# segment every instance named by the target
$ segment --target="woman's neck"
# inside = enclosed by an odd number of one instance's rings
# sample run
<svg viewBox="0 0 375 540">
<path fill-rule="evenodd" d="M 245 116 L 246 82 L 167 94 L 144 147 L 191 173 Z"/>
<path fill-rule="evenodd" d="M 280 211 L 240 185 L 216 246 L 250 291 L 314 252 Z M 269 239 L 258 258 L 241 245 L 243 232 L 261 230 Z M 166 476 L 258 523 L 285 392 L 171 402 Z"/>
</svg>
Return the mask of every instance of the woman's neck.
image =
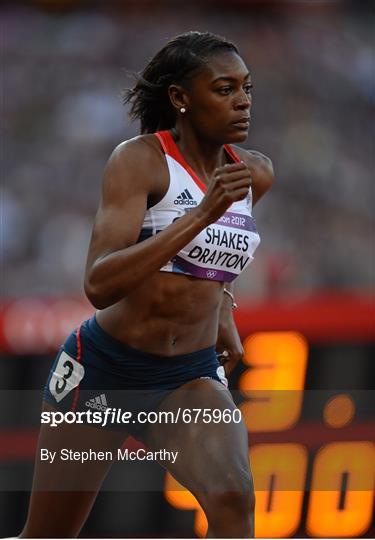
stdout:
<svg viewBox="0 0 375 540">
<path fill-rule="evenodd" d="M 172 136 L 186 162 L 189 164 L 202 181 L 208 184 L 216 168 L 225 165 L 229 161 L 223 145 L 213 143 L 198 137 L 196 133 L 192 133 L 188 128 L 180 129 L 177 127 L 170 130 Z"/>
</svg>

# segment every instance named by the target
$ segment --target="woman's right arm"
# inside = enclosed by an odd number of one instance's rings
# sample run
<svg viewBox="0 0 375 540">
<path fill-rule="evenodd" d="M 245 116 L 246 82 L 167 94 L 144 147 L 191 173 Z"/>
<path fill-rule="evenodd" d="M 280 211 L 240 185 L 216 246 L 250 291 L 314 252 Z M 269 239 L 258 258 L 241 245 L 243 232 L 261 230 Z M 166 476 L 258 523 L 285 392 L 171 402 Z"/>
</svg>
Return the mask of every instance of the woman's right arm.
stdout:
<svg viewBox="0 0 375 540">
<path fill-rule="evenodd" d="M 156 170 L 161 170 L 162 164 L 156 150 L 138 137 L 118 146 L 112 154 L 105 170 L 101 202 L 95 220 L 88 254 L 84 284 L 87 297 L 96 308 L 103 309 L 119 301 L 143 282 L 150 275 L 161 268 L 202 230 L 209 224 L 217 220 L 234 201 L 246 196 L 250 184 L 248 170 L 245 166 L 241 167 L 237 164 L 218 169 L 201 204 L 157 234 L 137 244 L 147 207 L 147 198 L 155 189 Z"/>
</svg>

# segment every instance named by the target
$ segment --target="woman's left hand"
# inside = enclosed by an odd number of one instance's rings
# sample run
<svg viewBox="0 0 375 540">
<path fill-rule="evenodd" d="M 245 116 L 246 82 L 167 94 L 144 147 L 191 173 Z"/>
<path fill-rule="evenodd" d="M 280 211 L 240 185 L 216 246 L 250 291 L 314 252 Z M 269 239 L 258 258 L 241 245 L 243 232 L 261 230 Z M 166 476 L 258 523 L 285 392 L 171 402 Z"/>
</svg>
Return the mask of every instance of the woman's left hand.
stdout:
<svg viewBox="0 0 375 540">
<path fill-rule="evenodd" d="M 218 358 L 224 368 L 226 376 L 230 375 L 230 374 L 236 365 L 243 357 L 244 351 L 239 334 L 234 321 L 232 311 L 226 310 L 220 314 L 218 337 L 216 347 L 216 351 L 218 355 Z"/>
</svg>

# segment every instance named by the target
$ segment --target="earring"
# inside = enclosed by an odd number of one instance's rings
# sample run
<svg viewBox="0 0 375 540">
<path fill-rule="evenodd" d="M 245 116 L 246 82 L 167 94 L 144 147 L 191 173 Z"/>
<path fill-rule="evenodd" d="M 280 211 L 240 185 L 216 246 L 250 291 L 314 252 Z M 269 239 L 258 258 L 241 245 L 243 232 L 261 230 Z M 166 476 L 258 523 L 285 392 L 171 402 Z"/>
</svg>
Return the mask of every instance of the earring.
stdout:
<svg viewBox="0 0 375 540">
<path fill-rule="evenodd" d="M 185 107 L 181 107 L 180 110 L 180 111 L 183 115 L 186 111 L 186 108 Z"/>
</svg>

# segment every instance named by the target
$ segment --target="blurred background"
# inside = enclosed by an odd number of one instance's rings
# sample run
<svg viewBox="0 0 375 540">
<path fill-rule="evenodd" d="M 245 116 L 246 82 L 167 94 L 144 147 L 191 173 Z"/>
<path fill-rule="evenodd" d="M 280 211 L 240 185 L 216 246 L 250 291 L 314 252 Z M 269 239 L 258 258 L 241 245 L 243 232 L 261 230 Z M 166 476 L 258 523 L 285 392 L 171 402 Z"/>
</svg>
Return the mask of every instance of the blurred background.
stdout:
<svg viewBox="0 0 375 540">
<path fill-rule="evenodd" d="M 375 75 L 374 44 L 374 5 L 373 1 L 318 0 L 296 1 L 206 0 L 183 2 L 176 0 L 99 1 L 89 0 L 3 1 L 0 8 L 3 61 L 1 226 L 2 298 L 0 320 L 0 382 L 2 391 L 41 389 L 54 354 L 67 333 L 94 310 L 83 297 L 83 270 L 92 225 L 99 199 L 102 171 L 114 146 L 138 133 L 138 125 L 130 123 L 121 100 L 121 90 L 130 83 L 124 70 L 140 71 L 169 38 L 188 30 L 213 31 L 235 42 L 251 70 L 254 86 L 251 131 L 245 147 L 261 151 L 272 159 L 276 175 L 275 187 L 253 211 L 262 240 L 253 263 L 235 283 L 240 307 L 236 316 L 242 339 L 260 332 L 300 332 L 306 341 L 307 357 L 302 386 L 293 389 L 306 391 L 298 418 L 279 431 L 278 443 L 290 443 L 293 428 L 297 442 L 309 450 L 308 468 L 298 511 L 283 529 L 271 529 L 272 536 L 371 536 L 372 497 L 361 501 L 362 512 L 345 532 L 326 528 L 330 519 L 338 520 L 348 508 L 333 505 L 331 515 L 318 526 L 311 517 L 313 507 L 310 482 L 318 450 L 325 444 L 373 440 L 374 427 L 371 394 L 374 386 L 375 330 L 374 295 L 375 252 L 374 195 L 375 150 L 374 135 Z M 192 536 L 203 533 L 197 526 L 194 508 L 187 509 L 160 493 L 114 494 L 109 490 L 101 495 L 81 536 Z M 30 486 L 38 416 L 23 417 L 19 402 L 0 430 L 0 472 L 3 478 L 0 496 L 0 535 L 17 535 L 25 518 L 28 493 L 12 487 L 12 479 L 24 475 Z M 350 430 L 344 433 L 324 422 L 326 403 L 337 395 L 352 403 L 355 412 L 340 427 Z M 237 368 L 230 383 L 238 391 L 258 383 L 242 377 L 254 366 L 250 351 L 247 362 Z M 373 476 L 373 464 L 365 463 L 359 474 Z M 254 444 L 267 429 L 261 425 L 251 439 Z M 270 530 L 264 525 L 256 536 L 269 536 Z M 153 470 L 163 486 L 164 472 Z M 306 438 L 313 425 L 315 438 Z M 265 523 L 272 521 L 269 509 Z"/>
</svg>

